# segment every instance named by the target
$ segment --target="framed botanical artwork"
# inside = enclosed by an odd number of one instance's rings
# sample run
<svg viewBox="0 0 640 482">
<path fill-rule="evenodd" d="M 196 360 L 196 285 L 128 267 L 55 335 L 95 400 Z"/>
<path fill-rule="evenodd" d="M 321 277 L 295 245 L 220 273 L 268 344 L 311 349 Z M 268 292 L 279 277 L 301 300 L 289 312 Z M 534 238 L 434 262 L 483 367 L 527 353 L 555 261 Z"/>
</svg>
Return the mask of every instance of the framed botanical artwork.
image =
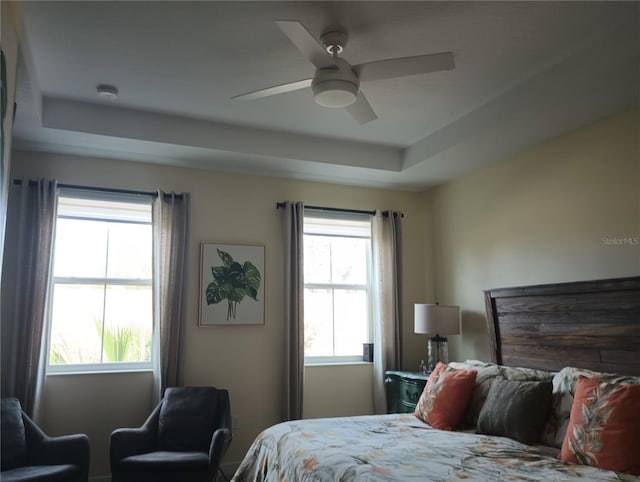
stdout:
<svg viewBox="0 0 640 482">
<path fill-rule="evenodd" d="M 229 244 L 201 242 L 200 307 L 199 326 L 240 325 L 255 325 L 264 324 L 264 288 L 265 246 L 249 244 Z"/>
</svg>

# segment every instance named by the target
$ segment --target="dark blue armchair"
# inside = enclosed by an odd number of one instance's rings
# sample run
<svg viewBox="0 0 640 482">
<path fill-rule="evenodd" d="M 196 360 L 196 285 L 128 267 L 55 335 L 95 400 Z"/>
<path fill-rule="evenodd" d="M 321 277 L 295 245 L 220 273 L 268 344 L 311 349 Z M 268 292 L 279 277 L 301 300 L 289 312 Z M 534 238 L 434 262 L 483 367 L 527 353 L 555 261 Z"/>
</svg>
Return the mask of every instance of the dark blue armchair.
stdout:
<svg viewBox="0 0 640 482">
<path fill-rule="evenodd" d="M 214 480 L 223 457 L 231 441 L 231 417 L 229 397 L 227 390 L 221 390 L 210 387 L 178 387 L 166 389 L 163 399 L 140 428 L 123 428 L 115 430 L 111 435 L 110 454 L 112 482 L 210 482 Z"/>
<path fill-rule="evenodd" d="M 20 403 L 16 398 L 2 398 L 1 403 L 1 466 L 0 481 L 5 482 L 51 481 L 70 482 L 87 482 L 89 469 L 89 440 L 87 436 L 82 434 L 53 437 L 48 436 L 22 411 Z"/>
</svg>

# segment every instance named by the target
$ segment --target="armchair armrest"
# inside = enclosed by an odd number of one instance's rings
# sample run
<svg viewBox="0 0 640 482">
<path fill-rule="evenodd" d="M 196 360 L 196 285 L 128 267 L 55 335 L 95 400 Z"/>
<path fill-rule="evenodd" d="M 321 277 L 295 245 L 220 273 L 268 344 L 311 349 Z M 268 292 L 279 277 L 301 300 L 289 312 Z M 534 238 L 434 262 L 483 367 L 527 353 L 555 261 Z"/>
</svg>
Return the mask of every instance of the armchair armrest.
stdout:
<svg viewBox="0 0 640 482">
<path fill-rule="evenodd" d="M 71 464 L 79 466 L 83 475 L 83 480 L 88 480 L 90 452 L 89 438 L 84 434 L 79 434 L 60 436 L 55 437 L 46 435 L 29 417 L 23 415 L 25 430 L 27 441 L 27 459 L 29 464 L 34 465 L 42 465 Z"/>
<path fill-rule="evenodd" d="M 129 456 L 141 454 L 153 451 L 155 447 L 155 437 L 152 432 L 143 428 L 121 428 L 113 431 L 110 438 L 110 457 L 113 462 L 117 462 Z"/>
<path fill-rule="evenodd" d="M 224 428 L 220 428 L 215 431 L 213 435 L 209 450 L 209 464 L 211 468 L 213 468 L 214 474 L 218 469 L 220 464 L 229 446 L 232 439 L 232 435 L 231 430 Z"/>
<path fill-rule="evenodd" d="M 150 452 L 155 450 L 157 435 L 157 429 L 161 404 L 159 403 L 140 428 L 122 428 L 114 430 L 111 435 L 110 442 L 110 456 L 112 463 L 129 456 Z"/>
<path fill-rule="evenodd" d="M 126 457 L 150 452 L 154 451 L 157 443 L 157 428 L 161 403 L 153 411 L 141 427 L 137 428 L 121 428 L 113 431 L 110 438 L 110 459 L 112 474 L 114 481 L 119 474 L 119 462 Z"/>
</svg>

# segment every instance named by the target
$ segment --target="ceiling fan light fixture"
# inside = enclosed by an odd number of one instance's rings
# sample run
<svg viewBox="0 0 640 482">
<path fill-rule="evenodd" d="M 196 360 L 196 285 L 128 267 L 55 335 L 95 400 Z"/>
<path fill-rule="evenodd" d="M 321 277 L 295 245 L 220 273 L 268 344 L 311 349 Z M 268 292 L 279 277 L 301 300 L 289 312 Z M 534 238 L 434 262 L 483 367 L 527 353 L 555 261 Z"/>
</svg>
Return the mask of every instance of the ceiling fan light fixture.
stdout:
<svg viewBox="0 0 640 482">
<path fill-rule="evenodd" d="M 332 108 L 339 108 L 348 106 L 354 103 L 357 99 L 358 85 L 345 80 L 333 79 L 315 83 L 312 86 L 315 102 L 320 105 Z"/>
</svg>

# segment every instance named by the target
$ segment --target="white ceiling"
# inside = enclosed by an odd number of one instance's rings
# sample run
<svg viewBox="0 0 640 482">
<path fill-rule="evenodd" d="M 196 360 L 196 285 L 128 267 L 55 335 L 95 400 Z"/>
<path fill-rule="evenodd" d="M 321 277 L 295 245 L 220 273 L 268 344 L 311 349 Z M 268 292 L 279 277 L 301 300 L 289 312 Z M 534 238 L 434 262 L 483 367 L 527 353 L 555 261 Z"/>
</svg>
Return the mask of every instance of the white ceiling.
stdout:
<svg viewBox="0 0 640 482">
<path fill-rule="evenodd" d="M 376 1 L 332 2 L 98 1 L 22 2 L 23 25 L 14 145 L 18 149 L 66 153 L 363 185 L 420 190 L 471 171 L 484 164 L 580 126 L 640 101 L 640 2 L 384 2 Z M 361 126 L 342 109 L 327 109 L 314 103 L 310 89 L 247 102 L 229 99 L 235 95 L 313 76 L 314 68 L 276 26 L 275 20 L 299 20 L 316 37 L 336 26 L 346 29 L 351 37 L 343 55 L 351 64 L 452 50 L 455 56 L 456 70 L 365 83 L 361 86 L 379 119 Z M 96 86 L 101 83 L 117 85 L 120 94 L 115 101 L 103 101 L 96 96 Z"/>
</svg>

